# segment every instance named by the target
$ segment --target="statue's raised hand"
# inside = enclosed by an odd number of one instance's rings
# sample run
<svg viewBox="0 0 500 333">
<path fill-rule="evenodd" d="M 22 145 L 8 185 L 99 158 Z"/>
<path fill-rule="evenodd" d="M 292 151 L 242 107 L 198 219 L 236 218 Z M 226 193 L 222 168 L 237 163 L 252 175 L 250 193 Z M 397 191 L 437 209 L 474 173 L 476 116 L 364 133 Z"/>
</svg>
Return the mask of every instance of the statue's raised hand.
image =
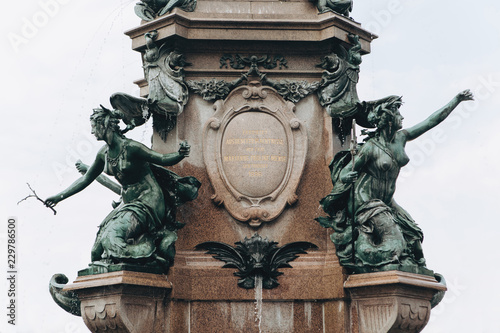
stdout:
<svg viewBox="0 0 500 333">
<path fill-rule="evenodd" d="M 457 96 L 460 101 L 474 100 L 474 97 L 472 93 L 469 89 L 468 89 L 459 93 Z"/>
<path fill-rule="evenodd" d="M 63 195 L 55 195 L 48 198 L 44 201 L 44 203 L 47 207 L 52 208 L 59 202 L 63 199 L 62 196 Z"/>
<path fill-rule="evenodd" d="M 187 141 L 184 141 L 180 143 L 180 146 L 178 152 L 181 156 L 186 157 L 188 157 L 190 152 L 190 146 Z"/>
<path fill-rule="evenodd" d="M 77 160 L 77 162 L 75 164 L 76 167 L 79 172 L 83 175 L 88 171 L 89 166 L 85 164 L 80 160 Z"/>
</svg>

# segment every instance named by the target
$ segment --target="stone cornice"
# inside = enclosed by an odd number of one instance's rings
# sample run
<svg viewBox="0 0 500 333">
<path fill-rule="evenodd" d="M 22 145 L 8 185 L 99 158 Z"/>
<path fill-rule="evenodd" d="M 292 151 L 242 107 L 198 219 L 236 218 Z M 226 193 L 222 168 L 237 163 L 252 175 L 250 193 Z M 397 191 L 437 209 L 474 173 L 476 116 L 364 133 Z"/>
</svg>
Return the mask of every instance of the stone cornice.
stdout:
<svg viewBox="0 0 500 333">
<path fill-rule="evenodd" d="M 350 275 L 344 285 L 344 287 L 349 289 L 354 288 L 387 285 L 400 284 L 437 290 L 446 290 L 446 287 L 442 284 L 438 283 L 434 277 L 429 276 L 398 271 L 388 271 L 386 272 L 381 272 Z"/>
<path fill-rule="evenodd" d="M 145 47 L 145 40 L 142 36 L 148 31 L 157 30 L 159 34 L 158 41 L 176 36 L 191 40 L 225 40 L 264 41 L 319 42 L 334 38 L 348 43 L 347 34 L 354 34 L 359 35 L 363 53 L 369 53 L 371 41 L 378 37 L 363 29 L 359 23 L 334 13 L 313 14 L 305 12 L 304 15 L 293 15 L 289 11 L 300 10 L 301 7 L 285 9 L 286 5 L 294 6 L 294 4 L 307 5 L 303 3 L 283 3 L 283 14 L 265 14 L 265 7 L 269 6 L 272 2 L 261 2 L 261 14 L 251 13 L 252 8 L 243 6 L 247 3 L 232 2 L 231 10 L 224 8 L 225 2 L 213 2 L 221 6 L 220 12 L 208 12 L 212 7 L 206 6 L 206 12 L 202 12 L 203 6 L 194 12 L 185 12 L 176 8 L 169 14 L 161 17 L 153 21 L 144 23 L 137 27 L 125 33 L 133 40 L 132 44 L 133 50 L 139 50 Z M 241 4 L 241 10 L 236 10 L 234 4 Z"/>
</svg>

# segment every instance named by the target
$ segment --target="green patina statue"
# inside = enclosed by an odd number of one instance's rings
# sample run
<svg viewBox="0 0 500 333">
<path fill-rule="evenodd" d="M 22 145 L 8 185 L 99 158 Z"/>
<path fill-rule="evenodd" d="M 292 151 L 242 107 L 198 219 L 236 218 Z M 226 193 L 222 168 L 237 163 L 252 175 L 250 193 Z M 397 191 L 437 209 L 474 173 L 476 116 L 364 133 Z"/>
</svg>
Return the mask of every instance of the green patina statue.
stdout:
<svg viewBox="0 0 500 333">
<path fill-rule="evenodd" d="M 369 135 L 356 154 L 345 151 L 339 152 L 330 165 L 333 184 L 333 191 L 320 201 L 321 205 L 329 216 L 317 218 L 322 226 L 333 228 L 335 232 L 330 237 L 335 244 L 340 263 L 352 273 L 358 273 L 398 269 L 411 272 L 432 275 L 431 271 L 426 269 L 421 245 L 423 238 L 422 231 L 407 212 L 396 203 L 393 197 L 395 192 L 396 182 L 400 169 L 408 163 L 409 159 L 405 152 L 405 145 L 439 124 L 463 101 L 473 100 L 473 96 L 468 89 L 454 97 L 449 103 L 422 122 L 408 129 L 402 129 L 402 117 L 399 110 L 402 103 L 401 97 L 395 96 L 387 97 L 368 114 L 367 120 L 375 127 L 374 131 L 363 133 Z"/>
<path fill-rule="evenodd" d="M 197 0 L 143 0 L 135 5 L 135 13 L 142 19 L 146 21 L 150 21 L 155 19 L 156 17 L 164 15 L 169 12 L 173 9 L 177 7 L 187 12 L 191 12 L 195 10 L 197 2 Z"/>
<path fill-rule="evenodd" d="M 338 54 L 333 53 L 322 58 L 322 62 L 316 66 L 324 69 L 320 86 L 317 92 L 319 98 L 320 104 L 326 108 L 328 115 L 334 118 L 345 118 L 354 116 L 358 110 L 359 100 L 356 88 L 359 78 L 360 65 L 362 61 L 361 54 L 361 45 L 359 41 L 359 36 L 350 34 L 348 35 L 349 41 L 354 44 L 348 51 L 343 47 L 339 45 Z"/>
<path fill-rule="evenodd" d="M 183 55 L 176 51 L 169 49 L 166 44 L 159 45 L 155 42 L 159 33 L 154 30 L 145 34 L 146 49 L 143 56 L 145 77 L 148 83 L 149 91 L 148 98 L 135 97 L 124 93 L 115 93 L 110 98 L 111 105 L 116 109 L 120 110 L 124 116 L 124 122 L 128 125 L 128 129 L 141 125 L 152 115 L 153 119 L 153 128 L 165 142 L 168 134 L 176 125 L 177 121 L 177 116 L 183 112 L 184 107 L 188 101 L 189 97 L 189 93 L 188 88 L 184 81 L 184 66 L 189 65 L 185 60 Z"/>
<path fill-rule="evenodd" d="M 353 5 L 353 0 L 310 0 L 316 4 L 320 14 L 330 11 L 340 14 L 344 16 L 349 17 L 350 12 L 352 11 Z"/>
<path fill-rule="evenodd" d="M 345 138 L 351 125 L 352 119 L 356 119 L 357 123 L 364 127 L 370 128 L 374 126 L 367 119 L 368 114 L 376 107 L 382 103 L 384 103 L 386 99 L 370 101 L 361 101 L 358 96 L 357 89 L 357 84 L 359 80 L 360 64 L 362 63 L 361 50 L 362 50 L 360 41 L 357 35 L 349 34 L 348 39 L 353 45 L 347 50 L 339 44 L 336 51 L 322 58 L 321 63 L 315 66 L 323 69 L 322 79 L 316 92 L 319 98 L 319 102 L 325 109 L 327 113 L 332 119 L 334 128 L 342 144 L 344 144 Z"/>
<path fill-rule="evenodd" d="M 86 271 L 82 271 L 80 275 L 91 274 L 123 269 L 124 265 L 133 266 L 135 270 L 142 268 L 151 272 L 166 272 L 173 262 L 175 252 L 176 230 L 184 225 L 176 221 L 176 207 L 187 201 L 194 200 L 197 196 L 200 183 L 193 177 L 181 177 L 161 167 L 175 165 L 189 155 L 190 147 L 184 142 L 177 153 L 160 154 L 135 141 L 124 137 L 119 127 L 120 119 L 124 116 L 118 111 L 102 108 L 94 110 L 91 119 L 92 132 L 98 140 L 106 141 L 106 145 L 100 149 L 93 164 L 89 168 L 81 164 L 77 166 L 84 175 L 65 190 L 45 200 L 45 204 L 50 207 L 84 189 L 97 178 L 103 184 L 121 195 L 121 202 L 116 204 L 114 209 L 101 224 L 91 253 L 92 267 Z M 107 174 L 115 177 L 119 185 L 102 176 L 103 171 Z"/>
</svg>

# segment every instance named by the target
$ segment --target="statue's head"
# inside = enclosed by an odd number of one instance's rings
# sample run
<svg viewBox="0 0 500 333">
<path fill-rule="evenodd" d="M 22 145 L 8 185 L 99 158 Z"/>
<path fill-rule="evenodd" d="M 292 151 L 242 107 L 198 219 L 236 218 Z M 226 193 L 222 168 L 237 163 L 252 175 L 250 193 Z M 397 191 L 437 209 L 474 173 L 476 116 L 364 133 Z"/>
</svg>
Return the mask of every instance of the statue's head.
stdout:
<svg viewBox="0 0 500 333">
<path fill-rule="evenodd" d="M 177 68 L 175 67 L 181 68 L 191 65 L 186 60 L 183 54 L 181 53 L 177 50 L 173 50 L 168 56 L 168 62 L 172 68 Z"/>
<path fill-rule="evenodd" d="M 355 66 L 359 66 L 362 62 L 362 60 L 361 53 L 359 52 L 352 52 L 354 53 L 350 53 L 349 56 L 348 62 L 353 65 Z"/>
<path fill-rule="evenodd" d="M 110 110 L 102 106 L 99 108 L 93 109 L 93 112 L 90 118 L 92 130 L 92 134 L 94 134 L 98 140 L 103 140 L 108 130 L 121 134 L 119 126 L 119 122 L 122 117 L 120 112 L 115 110 Z"/>
<path fill-rule="evenodd" d="M 403 102 L 401 96 L 392 95 L 388 97 L 381 103 L 374 108 L 374 110 L 369 113 L 367 118 L 368 122 L 379 129 L 389 126 L 393 126 L 393 128 L 398 129 L 402 128 L 402 122 L 403 118 L 400 113 L 399 109 Z"/>
<path fill-rule="evenodd" d="M 339 57 L 335 54 L 331 54 L 323 57 L 320 64 L 319 64 L 315 66 L 329 71 L 336 70 L 339 66 L 340 61 Z"/>
</svg>

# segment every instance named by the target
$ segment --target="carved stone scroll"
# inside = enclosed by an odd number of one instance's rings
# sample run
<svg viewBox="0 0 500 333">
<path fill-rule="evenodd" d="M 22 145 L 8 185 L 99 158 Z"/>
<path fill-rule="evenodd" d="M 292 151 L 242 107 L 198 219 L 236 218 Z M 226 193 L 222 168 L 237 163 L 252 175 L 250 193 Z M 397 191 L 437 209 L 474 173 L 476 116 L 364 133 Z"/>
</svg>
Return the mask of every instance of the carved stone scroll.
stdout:
<svg viewBox="0 0 500 333">
<path fill-rule="evenodd" d="M 303 171 L 307 149 L 307 136 L 304 125 L 293 113 L 295 107 L 293 103 L 284 100 L 275 89 L 253 82 L 248 85 L 236 88 L 225 101 L 218 100 L 214 106 L 216 112 L 205 125 L 203 154 L 208 174 L 215 191 L 212 198 L 216 204 L 224 204 L 228 212 L 237 220 L 248 223 L 253 227 L 259 227 L 262 223 L 274 220 L 282 213 L 287 204 L 293 204 L 297 201 L 296 190 Z"/>
</svg>

